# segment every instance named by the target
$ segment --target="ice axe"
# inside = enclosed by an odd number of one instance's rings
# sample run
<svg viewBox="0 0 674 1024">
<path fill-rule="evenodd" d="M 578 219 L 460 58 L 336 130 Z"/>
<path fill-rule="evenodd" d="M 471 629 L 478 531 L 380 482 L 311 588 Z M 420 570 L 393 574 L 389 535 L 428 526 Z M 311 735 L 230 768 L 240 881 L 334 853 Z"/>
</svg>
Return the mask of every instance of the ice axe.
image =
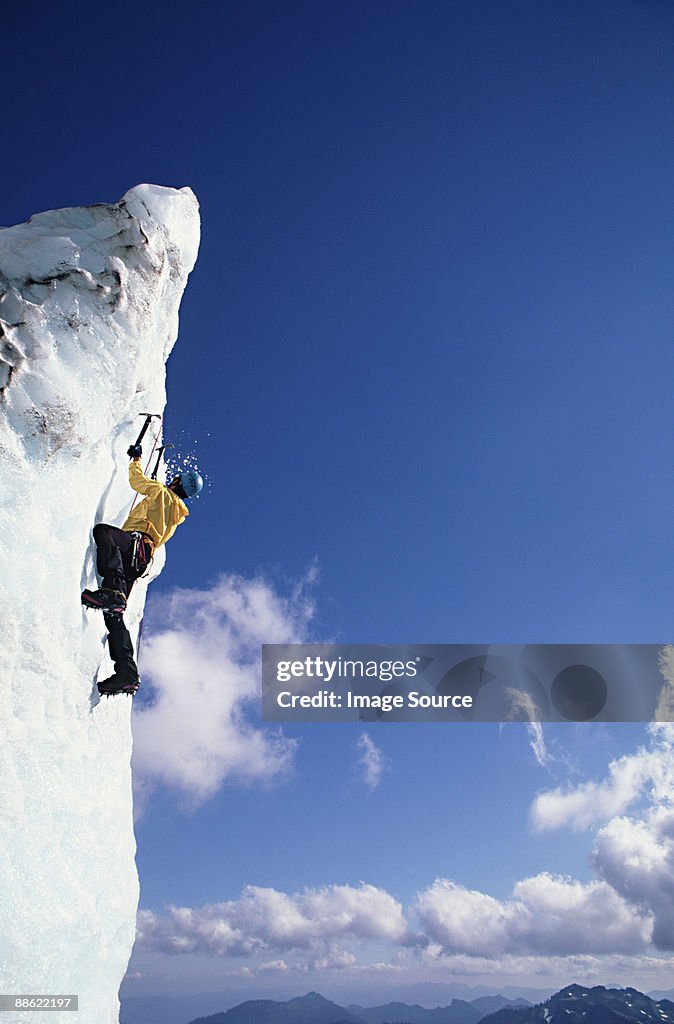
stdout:
<svg viewBox="0 0 674 1024">
<path fill-rule="evenodd" d="M 138 436 L 134 445 L 129 447 L 127 453 L 132 459 L 140 458 L 142 452 L 141 445 L 144 436 L 147 431 L 151 421 L 154 418 L 162 419 L 162 415 L 144 412 L 137 414 L 145 417 L 145 421 Z M 146 468 L 146 472 L 150 462 L 159 437 L 159 432 L 158 430 Z M 137 492 L 133 499 L 129 513 L 130 514 L 134 507 L 139 494 Z"/>
<path fill-rule="evenodd" d="M 136 446 L 140 445 L 145 434 L 150 424 L 152 418 L 161 418 L 161 414 L 152 414 L 143 412 L 138 414 L 146 417 L 144 424 L 136 440 L 135 444 Z"/>
<path fill-rule="evenodd" d="M 156 480 L 159 466 L 164 452 L 167 448 L 174 448 L 173 444 L 167 443 L 158 448 L 158 456 L 153 470 L 151 476 L 151 480 Z"/>
</svg>

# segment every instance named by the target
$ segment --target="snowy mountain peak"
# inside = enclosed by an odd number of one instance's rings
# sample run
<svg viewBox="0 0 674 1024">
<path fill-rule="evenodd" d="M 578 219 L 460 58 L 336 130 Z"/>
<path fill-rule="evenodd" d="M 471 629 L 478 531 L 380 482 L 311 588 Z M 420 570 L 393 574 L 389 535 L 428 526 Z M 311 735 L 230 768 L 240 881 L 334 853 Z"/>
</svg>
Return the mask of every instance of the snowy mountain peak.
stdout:
<svg viewBox="0 0 674 1024">
<path fill-rule="evenodd" d="M 633 988 L 609 989 L 602 986 L 587 988 L 577 984 L 572 984 L 559 991 L 543 1004 L 521 1009 L 505 1008 L 485 1018 L 482 1024 L 626 1024 L 637 1021 L 641 1024 L 674 1024 L 674 1006 L 665 1000 L 659 1003 Z"/>
</svg>

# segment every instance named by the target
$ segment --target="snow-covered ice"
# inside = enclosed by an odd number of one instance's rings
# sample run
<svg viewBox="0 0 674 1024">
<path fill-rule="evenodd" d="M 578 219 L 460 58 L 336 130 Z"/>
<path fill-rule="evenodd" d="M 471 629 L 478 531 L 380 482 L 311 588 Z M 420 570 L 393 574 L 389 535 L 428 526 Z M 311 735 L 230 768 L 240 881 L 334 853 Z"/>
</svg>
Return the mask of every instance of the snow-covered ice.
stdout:
<svg viewBox="0 0 674 1024">
<path fill-rule="evenodd" d="M 164 412 L 165 362 L 177 337 L 179 302 L 199 247 L 199 206 L 191 190 L 142 185 L 130 190 L 119 203 L 57 210 L 35 215 L 28 223 L 0 230 L 0 561 L 3 585 L 0 597 L 0 821 L 0 993 L 79 995 L 79 1014 L 55 1014 L 55 1019 L 100 1024 L 118 1022 L 118 993 L 134 940 L 138 891 L 132 818 L 130 697 L 99 700 L 95 680 L 110 673 L 102 617 L 80 608 L 80 591 L 96 583 L 91 528 L 98 520 L 121 525 L 130 507 L 126 450 L 141 426 L 140 412 Z M 132 594 L 126 619 L 135 640 L 148 581 L 139 581 Z M 0 1012 L 0 1021 L 26 1019 L 24 1014 Z"/>
</svg>

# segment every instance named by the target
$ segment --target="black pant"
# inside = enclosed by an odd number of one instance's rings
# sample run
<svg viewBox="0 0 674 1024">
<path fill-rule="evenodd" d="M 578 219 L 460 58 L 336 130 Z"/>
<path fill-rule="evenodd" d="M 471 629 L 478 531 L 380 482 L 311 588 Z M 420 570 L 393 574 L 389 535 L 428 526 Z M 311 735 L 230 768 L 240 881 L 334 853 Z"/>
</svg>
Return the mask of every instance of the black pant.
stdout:
<svg viewBox="0 0 674 1024">
<path fill-rule="evenodd" d="M 137 577 L 137 573 L 132 566 L 132 558 L 134 546 L 134 538 L 130 533 L 111 525 L 100 523 L 93 527 L 93 534 L 97 549 L 97 570 L 102 579 L 102 588 L 120 591 L 127 598 Z"/>
<path fill-rule="evenodd" d="M 119 591 L 128 597 L 138 574 L 131 564 L 134 545 L 134 539 L 130 533 L 108 524 L 98 524 L 92 529 L 97 549 L 97 570 L 102 579 L 102 587 Z M 104 619 L 108 632 L 108 645 L 115 669 L 115 674 L 125 681 L 134 681 L 138 679 L 138 671 L 134 656 L 133 646 L 130 635 L 121 614 L 104 612 Z"/>
<path fill-rule="evenodd" d="M 115 675 L 124 682 L 136 682 L 139 677 L 131 638 L 121 613 L 104 612 L 104 619 L 108 633 L 108 645 L 111 658 L 114 664 Z"/>
</svg>

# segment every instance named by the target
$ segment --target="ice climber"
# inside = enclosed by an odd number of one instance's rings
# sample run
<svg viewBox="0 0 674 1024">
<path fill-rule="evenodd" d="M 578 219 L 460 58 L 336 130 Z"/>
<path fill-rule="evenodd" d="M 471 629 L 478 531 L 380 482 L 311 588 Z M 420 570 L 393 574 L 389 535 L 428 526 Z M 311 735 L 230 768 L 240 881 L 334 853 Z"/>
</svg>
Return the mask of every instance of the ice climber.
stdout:
<svg viewBox="0 0 674 1024">
<path fill-rule="evenodd" d="M 132 489 L 145 497 L 132 510 L 121 528 L 103 523 L 94 526 L 93 534 L 97 550 L 97 571 L 101 578 L 101 589 L 94 591 L 85 590 L 80 598 L 86 607 L 102 610 L 108 634 L 108 644 L 115 671 L 111 677 L 98 683 L 100 694 L 135 693 L 140 684 L 131 638 L 123 618 L 128 597 L 135 581 L 144 574 L 157 548 L 165 543 L 189 514 L 184 501 L 198 494 L 203 486 L 203 480 L 195 470 L 189 470 L 178 475 L 166 486 L 144 475 L 140 465 L 142 446 L 137 443 L 129 448 L 129 481 Z"/>
</svg>

